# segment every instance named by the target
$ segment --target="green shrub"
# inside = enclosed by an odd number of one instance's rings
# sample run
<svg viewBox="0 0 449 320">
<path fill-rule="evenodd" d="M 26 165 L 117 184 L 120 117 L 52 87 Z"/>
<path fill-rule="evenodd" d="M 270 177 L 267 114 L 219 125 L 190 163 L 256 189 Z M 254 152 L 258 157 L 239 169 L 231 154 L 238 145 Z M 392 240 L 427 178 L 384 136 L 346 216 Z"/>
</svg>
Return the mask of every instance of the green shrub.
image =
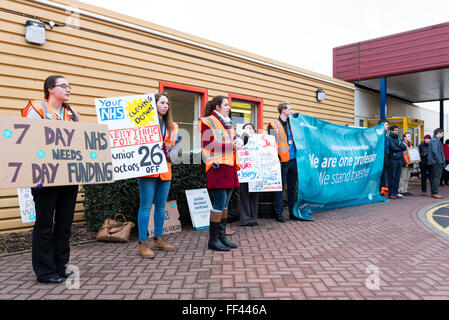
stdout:
<svg viewBox="0 0 449 320">
<path fill-rule="evenodd" d="M 85 218 L 90 231 L 98 231 L 106 218 L 113 218 L 115 214 L 122 213 L 128 220 L 137 224 L 137 218 L 139 207 L 139 190 L 136 178 L 132 179 L 121 180 L 108 184 L 86 185 L 83 187 L 84 191 L 84 198 L 83 202 L 85 209 Z M 186 189 L 206 188 L 206 176 L 204 163 L 198 164 L 192 164 L 194 155 L 190 154 L 190 164 L 178 164 L 172 166 L 172 180 L 169 195 L 167 201 L 176 200 L 177 202 L 181 225 L 184 226 L 192 223 L 190 217 L 187 201 L 185 194 Z"/>
</svg>

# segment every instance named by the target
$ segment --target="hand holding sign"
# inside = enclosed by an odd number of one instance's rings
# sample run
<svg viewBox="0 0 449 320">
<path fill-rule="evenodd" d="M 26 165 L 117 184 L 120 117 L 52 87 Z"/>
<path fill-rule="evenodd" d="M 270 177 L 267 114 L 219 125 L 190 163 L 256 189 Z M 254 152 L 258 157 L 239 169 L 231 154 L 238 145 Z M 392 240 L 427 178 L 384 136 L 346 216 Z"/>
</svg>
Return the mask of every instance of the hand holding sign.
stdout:
<svg viewBox="0 0 449 320">
<path fill-rule="evenodd" d="M 0 187 L 6 188 L 31 187 L 38 185 L 47 186 L 72 185 L 90 183 L 102 183 L 113 182 L 111 157 L 107 137 L 107 129 L 104 125 L 63 121 L 44 121 L 40 119 L 34 119 L 0 116 L 0 146 L 2 153 L 2 158 L 0 162 L 0 169 L 3 173 L 0 177 Z"/>
<path fill-rule="evenodd" d="M 165 157 L 162 150 L 162 134 L 159 125 L 158 117 L 153 94 L 132 96 L 105 98 L 95 100 L 98 122 L 108 125 L 112 154 L 112 161 L 114 169 L 114 178 L 117 180 L 144 176 L 152 174 L 164 173 L 168 171 Z"/>
</svg>

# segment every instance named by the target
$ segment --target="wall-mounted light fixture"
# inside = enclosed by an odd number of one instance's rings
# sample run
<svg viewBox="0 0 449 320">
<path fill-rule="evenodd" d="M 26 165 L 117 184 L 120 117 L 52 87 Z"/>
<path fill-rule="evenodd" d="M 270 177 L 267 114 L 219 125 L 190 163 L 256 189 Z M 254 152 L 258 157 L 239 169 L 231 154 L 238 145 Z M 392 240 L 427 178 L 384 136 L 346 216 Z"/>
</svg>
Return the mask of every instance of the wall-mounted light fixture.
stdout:
<svg viewBox="0 0 449 320">
<path fill-rule="evenodd" d="M 50 28 L 50 32 L 56 26 L 65 26 L 62 24 L 58 24 L 53 21 L 46 21 L 34 16 L 35 17 L 31 17 L 42 22 L 33 21 L 31 20 L 27 20 L 25 26 L 25 38 L 28 43 L 43 45 L 46 40 L 46 23 Z"/>
<path fill-rule="evenodd" d="M 323 101 L 325 99 L 326 95 L 325 90 L 323 89 L 318 89 L 316 92 L 316 97 L 317 101 Z"/>
<path fill-rule="evenodd" d="M 46 24 L 38 22 L 30 20 L 26 21 L 25 30 L 25 40 L 29 43 L 35 44 L 42 45 L 44 44 L 46 40 L 45 34 L 46 30 L 45 25 Z"/>
</svg>

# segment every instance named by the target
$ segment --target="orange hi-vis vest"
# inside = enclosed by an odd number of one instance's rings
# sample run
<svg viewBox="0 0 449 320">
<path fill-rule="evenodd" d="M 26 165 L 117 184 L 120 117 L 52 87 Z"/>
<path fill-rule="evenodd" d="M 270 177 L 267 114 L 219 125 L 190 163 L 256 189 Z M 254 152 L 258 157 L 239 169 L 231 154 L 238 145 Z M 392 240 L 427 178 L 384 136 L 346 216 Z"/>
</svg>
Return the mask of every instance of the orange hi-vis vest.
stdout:
<svg viewBox="0 0 449 320">
<path fill-rule="evenodd" d="M 175 123 L 173 123 L 174 127 L 174 130 L 169 134 L 168 130 L 167 129 L 165 135 L 164 139 L 164 143 L 166 146 L 168 150 L 175 145 L 178 135 L 178 125 Z M 164 181 L 171 181 L 172 177 L 172 164 L 168 162 L 167 163 L 168 172 L 146 176 L 144 177 L 159 178 Z"/>
<path fill-rule="evenodd" d="M 276 136 L 275 136 L 277 144 L 278 152 L 278 154 L 280 158 L 280 162 L 288 162 L 290 159 L 290 155 L 288 142 L 288 138 L 286 133 L 281 122 L 277 119 L 275 120 L 270 122 L 267 128 L 267 132 L 268 130 L 269 125 L 270 126 L 275 130 Z"/>
<path fill-rule="evenodd" d="M 411 163 L 409 155 L 409 147 L 407 143 L 403 142 L 402 143 L 406 146 L 407 150 L 403 152 L 404 157 L 408 165 L 409 164 Z M 412 148 L 413 146 L 414 145 L 409 146 Z"/>
<path fill-rule="evenodd" d="M 30 100 L 25 108 L 21 110 L 22 117 L 27 117 L 30 108 L 32 108 L 41 115 L 42 119 L 52 120 L 56 120 L 60 116 L 53 112 L 53 108 L 49 106 L 47 101 L 41 100 Z M 63 107 L 63 118 L 62 120 L 66 121 L 70 121 L 70 120 L 75 122 L 79 121 L 79 116 L 77 112 L 73 110 L 69 111 L 66 107 Z"/>
<path fill-rule="evenodd" d="M 212 167 L 213 163 L 227 165 L 233 167 L 238 171 L 241 168 L 238 155 L 235 151 L 229 152 L 216 152 L 216 150 L 210 150 L 206 147 L 202 149 L 202 153 L 206 161 L 206 173 Z M 234 126 L 232 126 L 230 130 L 231 137 L 228 133 L 219 119 L 213 116 L 207 116 L 199 119 L 199 123 L 198 127 L 201 133 L 201 123 L 202 123 L 209 128 L 208 132 L 214 137 L 214 141 L 218 143 L 231 144 L 232 140 L 231 136 L 234 137 L 235 135 Z"/>
</svg>

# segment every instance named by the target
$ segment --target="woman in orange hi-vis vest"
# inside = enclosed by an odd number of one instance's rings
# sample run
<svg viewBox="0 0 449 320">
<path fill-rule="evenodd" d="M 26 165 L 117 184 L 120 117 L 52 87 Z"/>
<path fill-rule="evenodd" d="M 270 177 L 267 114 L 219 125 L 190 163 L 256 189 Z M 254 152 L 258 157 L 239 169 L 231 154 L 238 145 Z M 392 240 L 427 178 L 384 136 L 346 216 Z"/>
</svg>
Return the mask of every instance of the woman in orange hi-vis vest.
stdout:
<svg viewBox="0 0 449 320">
<path fill-rule="evenodd" d="M 148 237 L 148 230 L 150 213 L 154 201 L 155 206 L 154 215 L 154 237 L 153 248 L 164 251 L 171 251 L 175 250 L 175 246 L 165 243 L 162 239 L 165 214 L 165 206 L 169 192 L 172 175 L 171 174 L 171 157 L 176 156 L 179 151 L 181 138 L 178 134 L 178 125 L 173 122 L 168 95 L 161 93 L 155 95 L 156 108 L 159 116 L 159 121 L 163 139 L 163 150 L 167 160 L 168 172 L 144 177 L 138 178 L 139 189 L 140 193 L 140 205 L 138 214 L 139 250 L 139 254 L 144 258 L 154 258 L 155 254 L 150 248 Z"/>
<path fill-rule="evenodd" d="M 226 232 L 228 205 L 232 194 L 233 188 L 239 187 L 237 172 L 240 168 L 239 160 L 236 151 L 239 147 L 234 143 L 235 139 L 235 134 L 230 115 L 230 108 L 228 100 L 225 96 L 217 96 L 207 103 L 204 113 L 204 117 L 199 119 L 199 129 L 201 133 L 202 151 L 206 164 L 207 182 L 207 187 L 213 193 L 214 203 L 210 215 L 210 237 L 208 243 L 208 248 L 214 250 L 223 251 L 227 251 L 238 246 L 227 239 Z"/>
<path fill-rule="evenodd" d="M 35 204 L 36 218 L 33 230 L 32 251 L 32 265 L 38 281 L 44 283 L 61 283 L 73 273 L 65 266 L 69 262 L 70 252 L 69 240 L 71 233 L 71 227 L 73 219 L 78 188 L 77 184 L 67 186 L 54 186 L 48 187 L 38 186 L 32 189 L 32 193 Z M 46 78 L 44 82 L 44 90 L 45 100 L 31 100 L 22 111 L 22 117 L 51 120 L 71 121 L 78 122 L 79 118 L 78 114 L 66 103 L 69 99 L 71 94 L 71 88 L 66 79 L 60 75 L 53 75 Z"/>
</svg>

